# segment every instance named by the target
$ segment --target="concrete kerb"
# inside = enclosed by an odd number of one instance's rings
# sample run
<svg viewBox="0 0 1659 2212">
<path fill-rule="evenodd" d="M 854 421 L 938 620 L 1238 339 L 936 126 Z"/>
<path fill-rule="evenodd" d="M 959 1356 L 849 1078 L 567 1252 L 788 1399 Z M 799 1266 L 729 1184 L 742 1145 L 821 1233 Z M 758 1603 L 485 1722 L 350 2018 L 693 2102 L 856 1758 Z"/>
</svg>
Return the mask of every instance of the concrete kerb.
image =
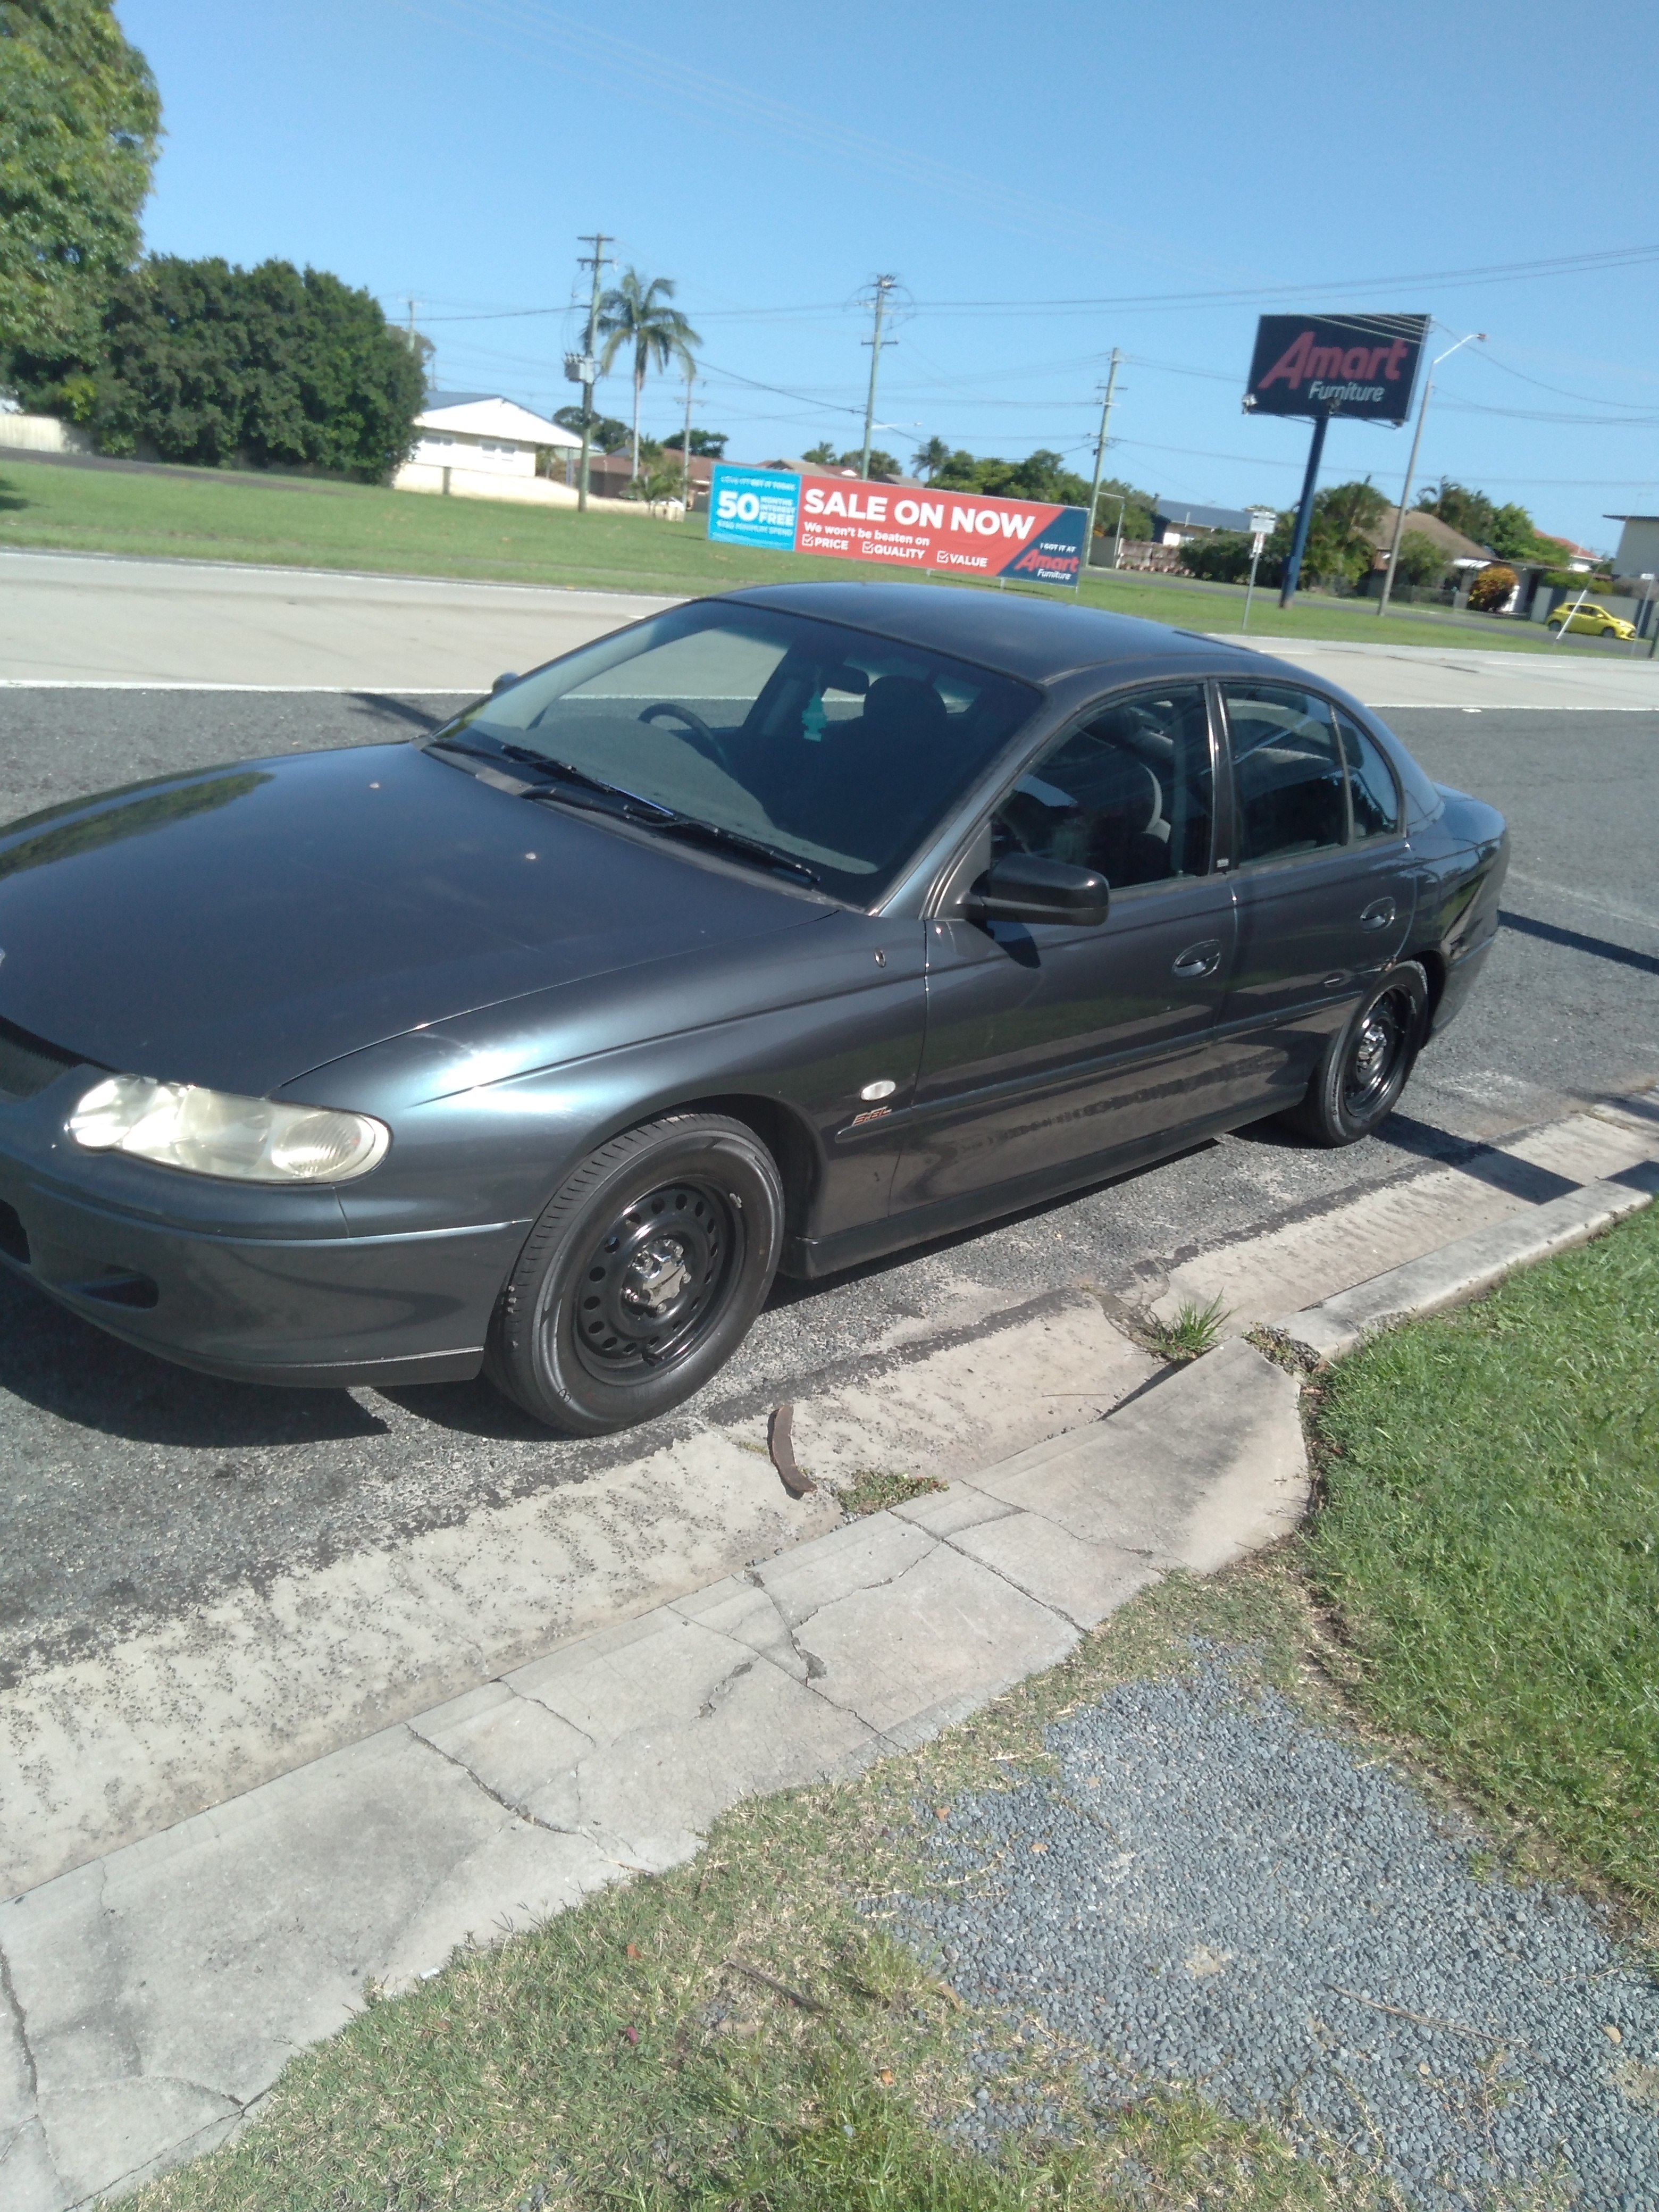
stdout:
<svg viewBox="0 0 1659 2212">
<path fill-rule="evenodd" d="M 345 2026 L 369 1985 L 392 1990 L 437 1972 L 455 1949 L 543 1921 L 617 1879 L 684 1863 L 720 1814 L 744 1796 L 856 1773 L 884 1753 L 914 1747 L 1060 1659 L 1134 1592 L 1175 1569 L 1208 1573 L 1288 1534 L 1306 1510 L 1310 1481 L 1294 1373 L 1236 1337 L 1086 1426 L 1050 1438 L 908 1503 L 838 1528 L 639 1617 L 584 1637 L 460 1696 L 0 1904 L 0 2165 L 9 2212 L 66 2212 L 206 2151 L 246 2124 L 295 2050 Z M 1334 1358 L 1389 1323 L 1476 1295 L 1516 1267 L 1582 1242 L 1650 1201 L 1659 1164 L 1645 1160 L 1285 1317 L 1278 1332 L 1317 1360 Z"/>
<path fill-rule="evenodd" d="M 1515 1218 L 1486 1227 L 1277 1322 L 1273 1333 L 1315 1363 L 1335 1360 L 1376 1334 L 1407 1319 L 1439 1311 L 1477 1297 L 1517 1269 L 1587 1242 L 1621 1219 L 1649 1205 L 1659 1187 L 1659 1164 L 1649 1162 L 1545 1202 Z"/>
</svg>

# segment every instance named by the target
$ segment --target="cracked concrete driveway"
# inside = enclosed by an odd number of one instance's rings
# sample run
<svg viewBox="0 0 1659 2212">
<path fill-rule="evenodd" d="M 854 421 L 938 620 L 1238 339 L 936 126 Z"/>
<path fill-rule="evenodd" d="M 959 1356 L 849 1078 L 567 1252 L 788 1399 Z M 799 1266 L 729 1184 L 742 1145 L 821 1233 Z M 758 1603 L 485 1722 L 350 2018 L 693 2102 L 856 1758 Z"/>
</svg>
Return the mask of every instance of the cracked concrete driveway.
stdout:
<svg viewBox="0 0 1659 2212">
<path fill-rule="evenodd" d="M 819 1286 L 781 1285 L 741 1354 L 696 1404 L 629 1438 L 586 1444 L 551 1441 L 482 1384 L 386 1392 L 285 1393 L 225 1384 L 166 1366 L 102 1337 L 9 1279 L 0 1283 L 0 1504 L 9 1536 L 0 1564 L 0 1665 L 4 1679 L 109 1650 L 118 1640 L 199 1613 L 227 1593 L 363 1560 L 422 1530 L 456 1528 L 477 1508 L 535 1496 L 685 1445 L 720 1417 L 805 1395 L 827 1366 L 991 1326 L 1011 1309 L 1085 1284 L 1136 1304 L 1151 1301 L 1194 1255 L 1474 1155 L 1473 1143 L 1561 1115 L 1573 1103 L 1640 1086 L 1659 1076 L 1659 898 L 1651 889 L 1659 714 L 1545 710 L 1481 713 L 1412 710 L 1390 717 L 1432 773 L 1504 806 L 1515 832 L 1506 927 L 1473 1005 L 1424 1060 L 1383 1138 L 1338 1154 L 1310 1152 L 1267 1129 L 1248 1131 L 1118 1182 Z M 33 689 L 0 692 L 0 815 L 184 766 L 319 745 L 399 739 L 450 712 L 454 697 Z"/>
</svg>

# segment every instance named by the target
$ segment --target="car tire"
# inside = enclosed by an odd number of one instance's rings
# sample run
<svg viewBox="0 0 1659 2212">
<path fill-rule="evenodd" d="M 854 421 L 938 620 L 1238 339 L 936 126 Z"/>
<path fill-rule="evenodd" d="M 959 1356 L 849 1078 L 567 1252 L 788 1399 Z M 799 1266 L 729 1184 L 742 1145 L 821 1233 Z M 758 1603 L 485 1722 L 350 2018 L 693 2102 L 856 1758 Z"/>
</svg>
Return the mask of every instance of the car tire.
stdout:
<svg viewBox="0 0 1659 2212">
<path fill-rule="evenodd" d="M 684 1401 L 713 1376 L 741 1343 L 769 1291 L 781 1252 L 785 1194 L 774 1157 L 744 1124 L 723 1115 L 689 1114 L 666 1116 L 620 1134 L 598 1148 L 569 1176 L 536 1223 L 498 1302 L 484 1366 L 491 1382 L 541 1423 L 567 1435 L 596 1437 L 647 1421 Z"/>
<path fill-rule="evenodd" d="M 1334 1148 L 1353 1143 L 1372 1133 L 1395 1109 L 1426 1035 L 1429 996 L 1426 975 L 1417 962 L 1404 962 L 1389 969 L 1363 998 L 1346 1024 L 1326 1045 L 1303 1100 L 1281 1118 L 1297 1133 L 1322 1146 Z"/>
</svg>

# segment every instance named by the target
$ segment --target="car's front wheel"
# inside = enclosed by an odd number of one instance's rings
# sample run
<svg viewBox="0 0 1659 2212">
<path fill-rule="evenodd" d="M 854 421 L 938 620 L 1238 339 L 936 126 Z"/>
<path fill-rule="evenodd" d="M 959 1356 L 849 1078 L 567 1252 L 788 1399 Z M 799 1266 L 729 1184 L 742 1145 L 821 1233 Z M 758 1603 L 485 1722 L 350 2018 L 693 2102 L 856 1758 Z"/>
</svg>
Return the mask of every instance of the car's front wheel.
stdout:
<svg viewBox="0 0 1659 2212">
<path fill-rule="evenodd" d="M 1326 1046 L 1303 1101 L 1283 1117 L 1289 1125 L 1321 1145 L 1334 1147 L 1353 1143 L 1374 1132 L 1398 1102 L 1427 1030 L 1428 987 L 1423 969 L 1413 961 L 1393 967 L 1361 1001 L 1347 1023 Z"/>
<path fill-rule="evenodd" d="M 491 1380 L 538 1419 L 569 1435 L 594 1436 L 637 1425 L 668 1410 L 701 1388 L 740 1344 L 769 1292 L 781 1251 L 785 1196 L 773 1156 L 745 1125 L 720 1115 L 668 1115 L 614 1138 L 587 1157 L 556 1194 L 531 1234 L 498 1304 L 485 1365 Z"/>
</svg>

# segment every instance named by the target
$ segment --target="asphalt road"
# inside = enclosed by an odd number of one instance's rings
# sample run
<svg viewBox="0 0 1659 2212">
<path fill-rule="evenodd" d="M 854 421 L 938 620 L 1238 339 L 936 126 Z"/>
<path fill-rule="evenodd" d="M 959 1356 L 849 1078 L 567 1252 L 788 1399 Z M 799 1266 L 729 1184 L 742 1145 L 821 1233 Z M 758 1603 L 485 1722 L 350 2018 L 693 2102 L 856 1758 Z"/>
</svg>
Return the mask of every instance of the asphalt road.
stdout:
<svg viewBox="0 0 1659 2212">
<path fill-rule="evenodd" d="M 1413 1172 L 1426 1159 L 1479 1161 L 1480 1140 L 1555 1117 L 1575 1103 L 1659 1079 L 1659 906 L 1651 858 L 1659 841 L 1659 713 L 1400 711 L 1389 717 L 1432 774 L 1503 806 L 1515 836 L 1505 928 L 1472 1006 L 1422 1060 L 1401 1109 L 1380 1138 L 1338 1154 L 1308 1150 L 1267 1128 L 1245 1132 L 1112 1185 L 820 1286 L 782 1285 L 739 1357 L 707 1393 L 701 1410 L 778 1402 L 825 1364 L 1080 1282 L 1136 1302 L 1158 1295 L 1171 1264 Z M 0 1681 L 37 1658 L 61 1658 L 189 1610 L 235 1583 L 320 1564 L 642 1454 L 653 1431 L 587 1446 L 550 1440 L 482 1384 L 416 1390 L 294 1393 L 221 1384 L 126 1350 L 5 1277 L 0 1297 Z M 347 743 L 394 742 L 453 711 L 454 696 L 30 690 L 0 692 L 0 820 L 95 789 L 220 760 Z M 694 1423 L 696 1407 L 657 1427 L 658 1442 Z"/>
</svg>

